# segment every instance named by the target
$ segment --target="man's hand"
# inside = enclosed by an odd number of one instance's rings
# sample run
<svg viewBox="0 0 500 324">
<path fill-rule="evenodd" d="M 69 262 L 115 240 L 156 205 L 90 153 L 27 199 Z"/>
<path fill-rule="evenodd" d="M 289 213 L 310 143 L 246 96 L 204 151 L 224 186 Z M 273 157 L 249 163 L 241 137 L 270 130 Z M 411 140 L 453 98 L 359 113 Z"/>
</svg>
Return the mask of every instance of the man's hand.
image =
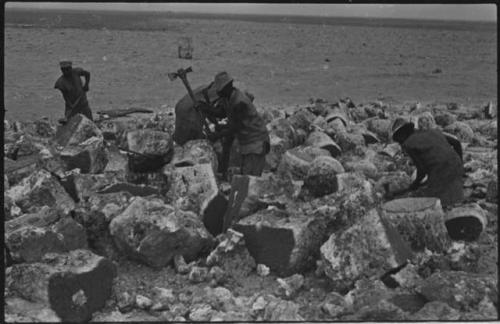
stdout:
<svg viewBox="0 0 500 324">
<path fill-rule="evenodd" d="M 86 84 L 83 86 L 83 90 L 86 92 L 90 91 L 89 90 L 89 86 L 90 85 Z"/>
<path fill-rule="evenodd" d="M 409 190 L 413 190 L 412 191 L 417 189 L 420 185 L 420 180 L 417 181 L 416 179 L 409 187 Z"/>
</svg>

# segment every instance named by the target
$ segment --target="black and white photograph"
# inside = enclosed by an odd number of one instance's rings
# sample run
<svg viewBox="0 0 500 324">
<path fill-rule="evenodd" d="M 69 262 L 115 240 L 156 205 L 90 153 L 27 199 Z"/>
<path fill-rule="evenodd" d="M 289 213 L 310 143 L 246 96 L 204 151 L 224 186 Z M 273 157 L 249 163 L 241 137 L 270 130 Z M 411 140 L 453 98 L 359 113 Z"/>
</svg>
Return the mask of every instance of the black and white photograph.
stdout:
<svg viewBox="0 0 500 324">
<path fill-rule="evenodd" d="M 373 322 L 498 321 L 498 31 L 496 2 L 422 3 L 359 3 L 354 0 L 336 3 L 34 2 L 4 2 L 3 100 L 4 190 L 4 323 L 33 322 Z"/>
</svg>

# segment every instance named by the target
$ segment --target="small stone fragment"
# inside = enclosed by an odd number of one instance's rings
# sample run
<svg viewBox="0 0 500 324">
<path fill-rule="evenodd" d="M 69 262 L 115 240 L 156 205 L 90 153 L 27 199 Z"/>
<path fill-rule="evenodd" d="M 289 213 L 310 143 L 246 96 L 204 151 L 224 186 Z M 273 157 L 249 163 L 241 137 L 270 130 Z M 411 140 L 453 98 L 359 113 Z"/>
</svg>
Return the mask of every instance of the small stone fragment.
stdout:
<svg viewBox="0 0 500 324">
<path fill-rule="evenodd" d="M 286 278 L 277 278 L 277 281 L 280 286 L 280 290 L 283 295 L 288 298 L 290 298 L 296 295 L 299 289 L 300 290 L 304 284 L 304 277 L 299 274 L 295 274 L 291 276 Z"/>
<path fill-rule="evenodd" d="M 268 276 L 270 273 L 270 268 L 263 264 L 258 264 L 257 267 L 257 274 L 262 277 Z"/>
<path fill-rule="evenodd" d="M 193 266 L 190 271 L 188 277 L 191 282 L 196 283 L 204 282 L 207 278 L 208 276 L 208 269 L 204 267 Z"/>
<path fill-rule="evenodd" d="M 145 310 L 150 309 L 153 304 L 152 300 L 142 295 L 138 294 L 137 296 L 136 294 L 135 304 L 136 304 L 138 308 Z"/>
</svg>

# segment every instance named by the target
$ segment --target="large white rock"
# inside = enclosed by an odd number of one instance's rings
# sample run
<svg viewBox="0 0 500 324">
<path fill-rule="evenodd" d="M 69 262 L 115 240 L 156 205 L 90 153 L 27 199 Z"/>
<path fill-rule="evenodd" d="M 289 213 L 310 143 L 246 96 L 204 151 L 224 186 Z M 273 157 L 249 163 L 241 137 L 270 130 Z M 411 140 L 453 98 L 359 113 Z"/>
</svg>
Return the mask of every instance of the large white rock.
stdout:
<svg viewBox="0 0 500 324">
<path fill-rule="evenodd" d="M 392 226 L 383 220 L 375 209 L 372 209 L 363 217 L 353 225 L 343 232 L 332 234 L 326 243 L 323 244 L 320 249 L 325 268 L 325 273 L 339 289 L 344 289 L 349 286 L 362 277 L 381 276 L 392 269 L 398 268 L 412 258 L 412 253 L 406 245 L 406 243 Z"/>
<path fill-rule="evenodd" d="M 169 175 L 171 186 L 167 196 L 172 198 L 174 206 L 182 210 L 194 212 L 203 222 L 212 235 L 216 235 L 222 232 L 223 216 L 227 208 L 227 199 L 219 191 L 212 166 L 209 162 L 192 166 L 174 168 L 173 170 L 164 169 Z"/>
<path fill-rule="evenodd" d="M 75 250 L 64 254 L 47 254 L 42 263 L 26 263 L 14 265 L 6 270 L 6 283 L 7 299 L 14 298 L 20 298 L 41 305 L 41 310 L 47 309 L 52 311 L 64 322 L 81 322 L 90 320 L 93 313 L 104 307 L 107 299 L 111 296 L 113 281 L 117 273 L 116 267 L 110 260 L 96 255 L 87 250 Z"/>
<path fill-rule="evenodd" d="M 393 200 L 384 204 L 382 207 L 384 217 L 391 225 L 395 227 L 398 231 L 410 244 L 412 249 L 416 251 L 422 251 L 427 248 L 432 251 L 438 252 L 442 252 L 448 249 L 450 242 L 444 221 L 444 214 L 440 200 L 436 198 L 425 197 L 423 198 L 406 198 Z"/>
<path fill-rule="evenodd" d="M 191 261 L 203 250 L 209 248 L 213 241 L 212 237 L 196 214 L 176 209 L 158 199 L 147 200 L 137 196 L 126 209 L 112 220 L 109 227 L 110 231 L 118 248 L 129 257 L 145 263 L 156 268 L 165 266 L 177 255 L 182 255 L 186 260 Z"/>
<path fill-rule="evenodd" d="M 310 146 L 299 146 L 286 151 L 282 158 L 280 163 L 278 167 L 278 174 L 283 175 L 289 175 L 295 180 L 304 180 L 310 167 L 314 159 L 319 156 L 331 156 L 327 150 L 316 147 Z"/>
<path fill-rule="evenodd" d="M 43 206 L 55 207 L 67 213 L 75 208 L 75 203 L 62 186 L 50 173 L 44 170 L 40 170 L 23 179 L 20 183 L 10 188 L 3 194 L 9 197 L 12 201 L 20 207 L 23 212 L 30 212 L 37 208 L 41 208 Z"/>
</svg>

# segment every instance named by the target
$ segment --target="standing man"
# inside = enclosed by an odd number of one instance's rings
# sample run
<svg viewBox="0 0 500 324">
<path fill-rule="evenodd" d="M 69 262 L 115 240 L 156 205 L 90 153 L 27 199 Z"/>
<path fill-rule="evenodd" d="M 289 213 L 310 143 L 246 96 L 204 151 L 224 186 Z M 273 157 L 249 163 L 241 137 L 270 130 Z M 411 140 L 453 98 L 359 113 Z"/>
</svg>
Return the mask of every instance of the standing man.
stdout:
<svg viewBox="0 0 500 324">
<path fill-rule="evenodd" d="M 452 205 L 460 202 L 464 200 L 463 183 L 463 176 L 464 172 L 461 154 L 461 146 L 457 140 L 451 141 L 437 129 L 419 130 L 415 130 L 413 123 L 407 121 L 403 118 L 397 118 L 392 127 L 392 138 L 402 146 L 404 152 L 408 154 L 414 163 L 417 169 L 417 176 L 415 180 L 407 190 L 415 190 L 421 186 L 421 182 L 427 174 L 428 179 L 424 186 L 415 194 L 418 196 L 439 198 L 443 207 Z"/>
<path fill-rule="evenodd" d="M 240 152 L 242 156 L 241 169 L 241 174 L 259 176 L 261 175 L 265 165 L 265 156 L 270 150 L 270 141 L 269 134 L 264 121 L 258 113 L 249 96 L 233 86 L 233 80 L 227 72 L 220 72 L 215 77 L 214 83 L 217 93 L 221 98 L 223 107 L 226 113 L 227 119 L 227 125 L 209 136 L 210 141 L 215 141 L 220 138 L 231 138 L 236 137 L 240 147 Z M 227 169 L 222 172 L 226 173 Z"/>
<path fill-rule="evenodd" d="M 55 89 L 59 89 L 61 92 L 65 101 L 65 118 L 61 120 L 64 124 L 73 116 L 79 113 L 84 115 L 91 120 L 93 120 L 91 111 L 87 99 L 86 94 L 89 90 L 90 74 L 89 72 L 80 68 L 72 68 L 72 61 L 60 61 L 60 67 L 63 75 L 59 77 L 55 84 Z M 81 75 L 85 78 L 85 84 L 82 85 Z"/>
</svg>

